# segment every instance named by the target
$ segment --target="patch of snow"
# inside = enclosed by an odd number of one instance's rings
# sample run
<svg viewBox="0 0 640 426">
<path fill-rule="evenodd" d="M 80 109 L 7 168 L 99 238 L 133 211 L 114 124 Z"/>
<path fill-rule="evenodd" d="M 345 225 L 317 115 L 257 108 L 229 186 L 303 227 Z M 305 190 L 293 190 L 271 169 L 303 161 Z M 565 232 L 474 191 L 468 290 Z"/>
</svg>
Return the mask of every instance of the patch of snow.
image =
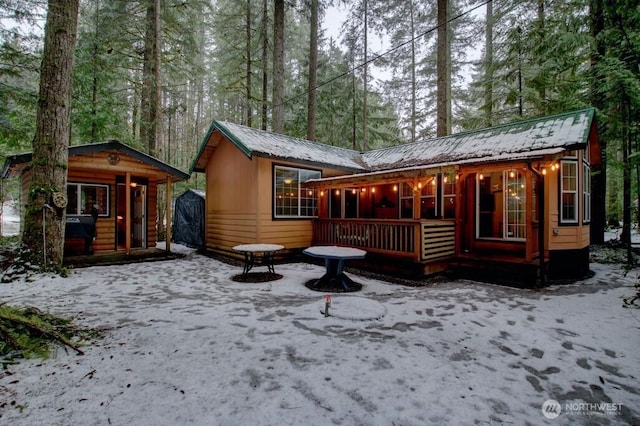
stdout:
<svg viewBox="0 0 640 426">
<path fill-rule="evenodd" d="M 640 391 L 639 310 L 622 308 L 622 298 L 633 291 L 634 278 L 615 265 L 591 264 L 595 276 L 579 283 L 532 291 L 459 280 L 422 287 L 404 287 L 347 272 L 364 287 L 356 296 L 335 296 L 333 310 L 354 316 L 384 307 L 383 317 L 359 321 L 321 314 L 325 295 L 305 288 L 304 283 L 325 273 L 324 267 L 305 263 L 279 264 L 274 269 L 284 278 L 266 283 L 238 283 L 230 279 L 242 269 L 184 249 L 189 255 L 178 260 L 76 269 L 68 278 L 43 276 L 30 283 L 12 283 L 0 285 L 0 301 L 14 305 L 32 305 L 59 315 L 75 317 L 76 324 L 103 329 L 105 337 L 84 348 L 84 357 L 61 349 L 47 360 L 27 360 L 9 367 L 0 378 L 0 414 L 2 423 L 16 425 L 51 424 L 223 425 L 430 424 L 549 424 L 541 409 L 547 399 L 559 401 L 562 411 L 552 424 L 640 424 Z M 590 408 L 582 413 L 573 410 L 578 404 L 619 403 L 616 413 Z"/>
</svg>

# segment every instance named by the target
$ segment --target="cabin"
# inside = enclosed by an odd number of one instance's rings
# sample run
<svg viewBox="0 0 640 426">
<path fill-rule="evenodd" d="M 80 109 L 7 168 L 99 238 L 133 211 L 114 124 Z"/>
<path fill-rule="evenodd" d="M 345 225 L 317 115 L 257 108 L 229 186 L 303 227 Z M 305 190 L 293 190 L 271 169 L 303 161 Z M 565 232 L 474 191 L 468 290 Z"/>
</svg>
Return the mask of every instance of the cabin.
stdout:
<svg viewBox="0 0 640 426">
<path fill-rule="evenodd" d="M 245 243 L 277 243 L 294 252 L 312 245 L 332 245 L 358 247 L 367 251 L 366 267 L 394 273 L 419 276 L 448 271 L 495 281 L 505 277 L 530 285 L 537 285 L 549 278 L 578 278 L 588 274 L 591 212 L 591 174 L 600 164 L 600 150 L 593 109 L 589 108 L 439 138 L 364 152 L 350 150 L 271 133 L 230 123 L 213 121 L 191 170 L 206 173 L 206 225 L 205 246 L 207 250 L 230 255 L 234 245 Z"/>
<path fill-rule="evenodd" d="M 188 179 L 189 175 L 144 153 L 115 140 L 105 142 L 68 147 L 68 162 L 65 249 L 65 255 L 91 254 L 101 252 L 121 252 L 129 254 L 132 250 L 156 247 L 157 241 L 157 217 L 158 185 L 164 184 L 167 192 L 164 200 L 171 200 L 171 183 Z M 29 185 L 31 153 L 8 155 L 1 174 L 2 178 L 21 177 L 22 199 L 26 201 Z"/>
</svg>

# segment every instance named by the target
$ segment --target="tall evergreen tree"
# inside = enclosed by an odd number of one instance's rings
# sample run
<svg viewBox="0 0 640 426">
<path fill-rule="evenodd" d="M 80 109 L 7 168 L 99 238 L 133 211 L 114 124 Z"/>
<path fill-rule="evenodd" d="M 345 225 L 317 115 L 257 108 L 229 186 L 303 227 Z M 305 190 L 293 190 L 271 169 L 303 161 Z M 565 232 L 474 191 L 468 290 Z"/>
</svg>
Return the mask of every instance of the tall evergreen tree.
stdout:
<svg viewBox="0 0 640 426">
<path fill-rule="evenodd" d="M 59 272 L 62 267 L 65 222 L 65 204 L 53 201 L 63 199 L 55 195 L 66 193 L 68 149 L 69 144 L 73 65 L 73 54 L 75 50 L 79 0 L 49 0 L 45 30 L 44 47 L 40 79 L 40 90 L 38 98 L 38 110 L 35 135 L 32 143 L 33 153 L 30 165 L 29 198 L 26 203 L 25 219 L 22 243 L 25 249 L 26 260 L 43 268 L 51 267 Z"/>
<path fill-rule="evenodd" d="M 316 140 L 316 122 L 317 100 L 317 94 L 316 90 L 317 82 L 318 52 L 318 40 L 319 10 L 318 0 L 310 0 L 310 32 L 308 78 L 308 94 L 307 117 L 307 140 Z"/>
<path fill-rule="evenodd" d="M 273 105 L 272 124 L 272 130 L 276 133 L 283 133 L 285 124 L 285 108 L 284 104 L 285 96 L 285 71 L 284 67 L 285 59 L 284 57 L 285 53 L 284 45 L 285 37 L 285 0 L 274 0 L 273 45 L 273 90 L 272 101 Z"/>
</svg>

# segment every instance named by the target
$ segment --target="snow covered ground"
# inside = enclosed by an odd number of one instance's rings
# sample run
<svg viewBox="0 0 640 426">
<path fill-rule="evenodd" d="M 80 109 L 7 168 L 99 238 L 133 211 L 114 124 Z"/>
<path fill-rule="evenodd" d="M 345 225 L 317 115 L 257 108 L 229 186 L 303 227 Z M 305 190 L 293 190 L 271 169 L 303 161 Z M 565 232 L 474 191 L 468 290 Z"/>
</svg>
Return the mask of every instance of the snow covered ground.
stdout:
<svg viewBox="0 0 640 426">
<path fill-rule="evenodd" d="M 7 368 L 0 376 L 0 423 L 16 425 L 281 425 L 570 424 L 640 424 L 640 310 L 622 308 L 622 297 L 632 294 L 636 275 L 624 276 L 618 266 L 593 264 L 594 277 L 581 283 L 531 291 L 465 281 L 444 282 L 422 287 L 407 287 L 350 274 L 364 286 L 361 292 L 333 296 L 330 318 L 322 316 L 325 295 L 307 289 L 302 283 L 323 274 L 323 267 L 304 263 L 275 265 L 282 280 L 254 285 L 230 280 L 241 269 L 172 245 L 188 255 L 180 260 L 78 269 L 69 278 L 43 277 L 31 283 L 0 284 L 0 299 L 3 303 L 32 305 L 65 316 L 74 316 L 80 325 L 105 329 L 105 337 L 86 347 L 84 357 L 60 348 L 49 360 L 28 360 Z"/>
</svg>

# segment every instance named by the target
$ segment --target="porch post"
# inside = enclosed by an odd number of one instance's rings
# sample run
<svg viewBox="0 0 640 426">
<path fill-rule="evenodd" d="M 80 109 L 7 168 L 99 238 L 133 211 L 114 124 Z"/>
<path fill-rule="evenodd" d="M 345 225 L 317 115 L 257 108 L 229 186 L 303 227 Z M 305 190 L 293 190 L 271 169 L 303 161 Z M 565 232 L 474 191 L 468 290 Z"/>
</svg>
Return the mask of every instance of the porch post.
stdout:
<svg viewBox="0 0 640 426">
<path fill-rule="evenodd" d="M 533 253 L 534 247 L 533 243 L 534 239 L 533 230 L 533 222 L 534 218 L 533 215 L 533 185 L 532 172 L 528 169 L 526 169 L 525 174 L 526 196 L 526 211 L 525 222 L 526 228 L 525 235 L 526 233 L 525 246 L 525 262 L 531 262 L 533 258 Z"/>
<path fill-rule="evenodd" d="M 171 204 L 172 184 L 169 174 L 166 177 L 166 223 L 166 252 L 170 252 L 171 232 L 172 219 L 171 208 L 172 202 Z"/>
<path fill-rule="evenodd" d="M 421 218 L 421 204 L 420 206 L 421 198 L 421 190 L 420 188 L 416 189 L 414 187 L 413 192 L 413 219 L 416 220 L 420 220 Z M 406 184 L 410 184 L 407 181 Z"/>
<path fill-rule="evenodd" d="M 131 246 L 131 231 L 132 227 L 131 224 L 131 176 L 130 172 L 126 172 L 125 183 L 125 215 L 124 219 L 125 223 L 125 250 L 126 254 L 130 254 Z"/>
</svg>

